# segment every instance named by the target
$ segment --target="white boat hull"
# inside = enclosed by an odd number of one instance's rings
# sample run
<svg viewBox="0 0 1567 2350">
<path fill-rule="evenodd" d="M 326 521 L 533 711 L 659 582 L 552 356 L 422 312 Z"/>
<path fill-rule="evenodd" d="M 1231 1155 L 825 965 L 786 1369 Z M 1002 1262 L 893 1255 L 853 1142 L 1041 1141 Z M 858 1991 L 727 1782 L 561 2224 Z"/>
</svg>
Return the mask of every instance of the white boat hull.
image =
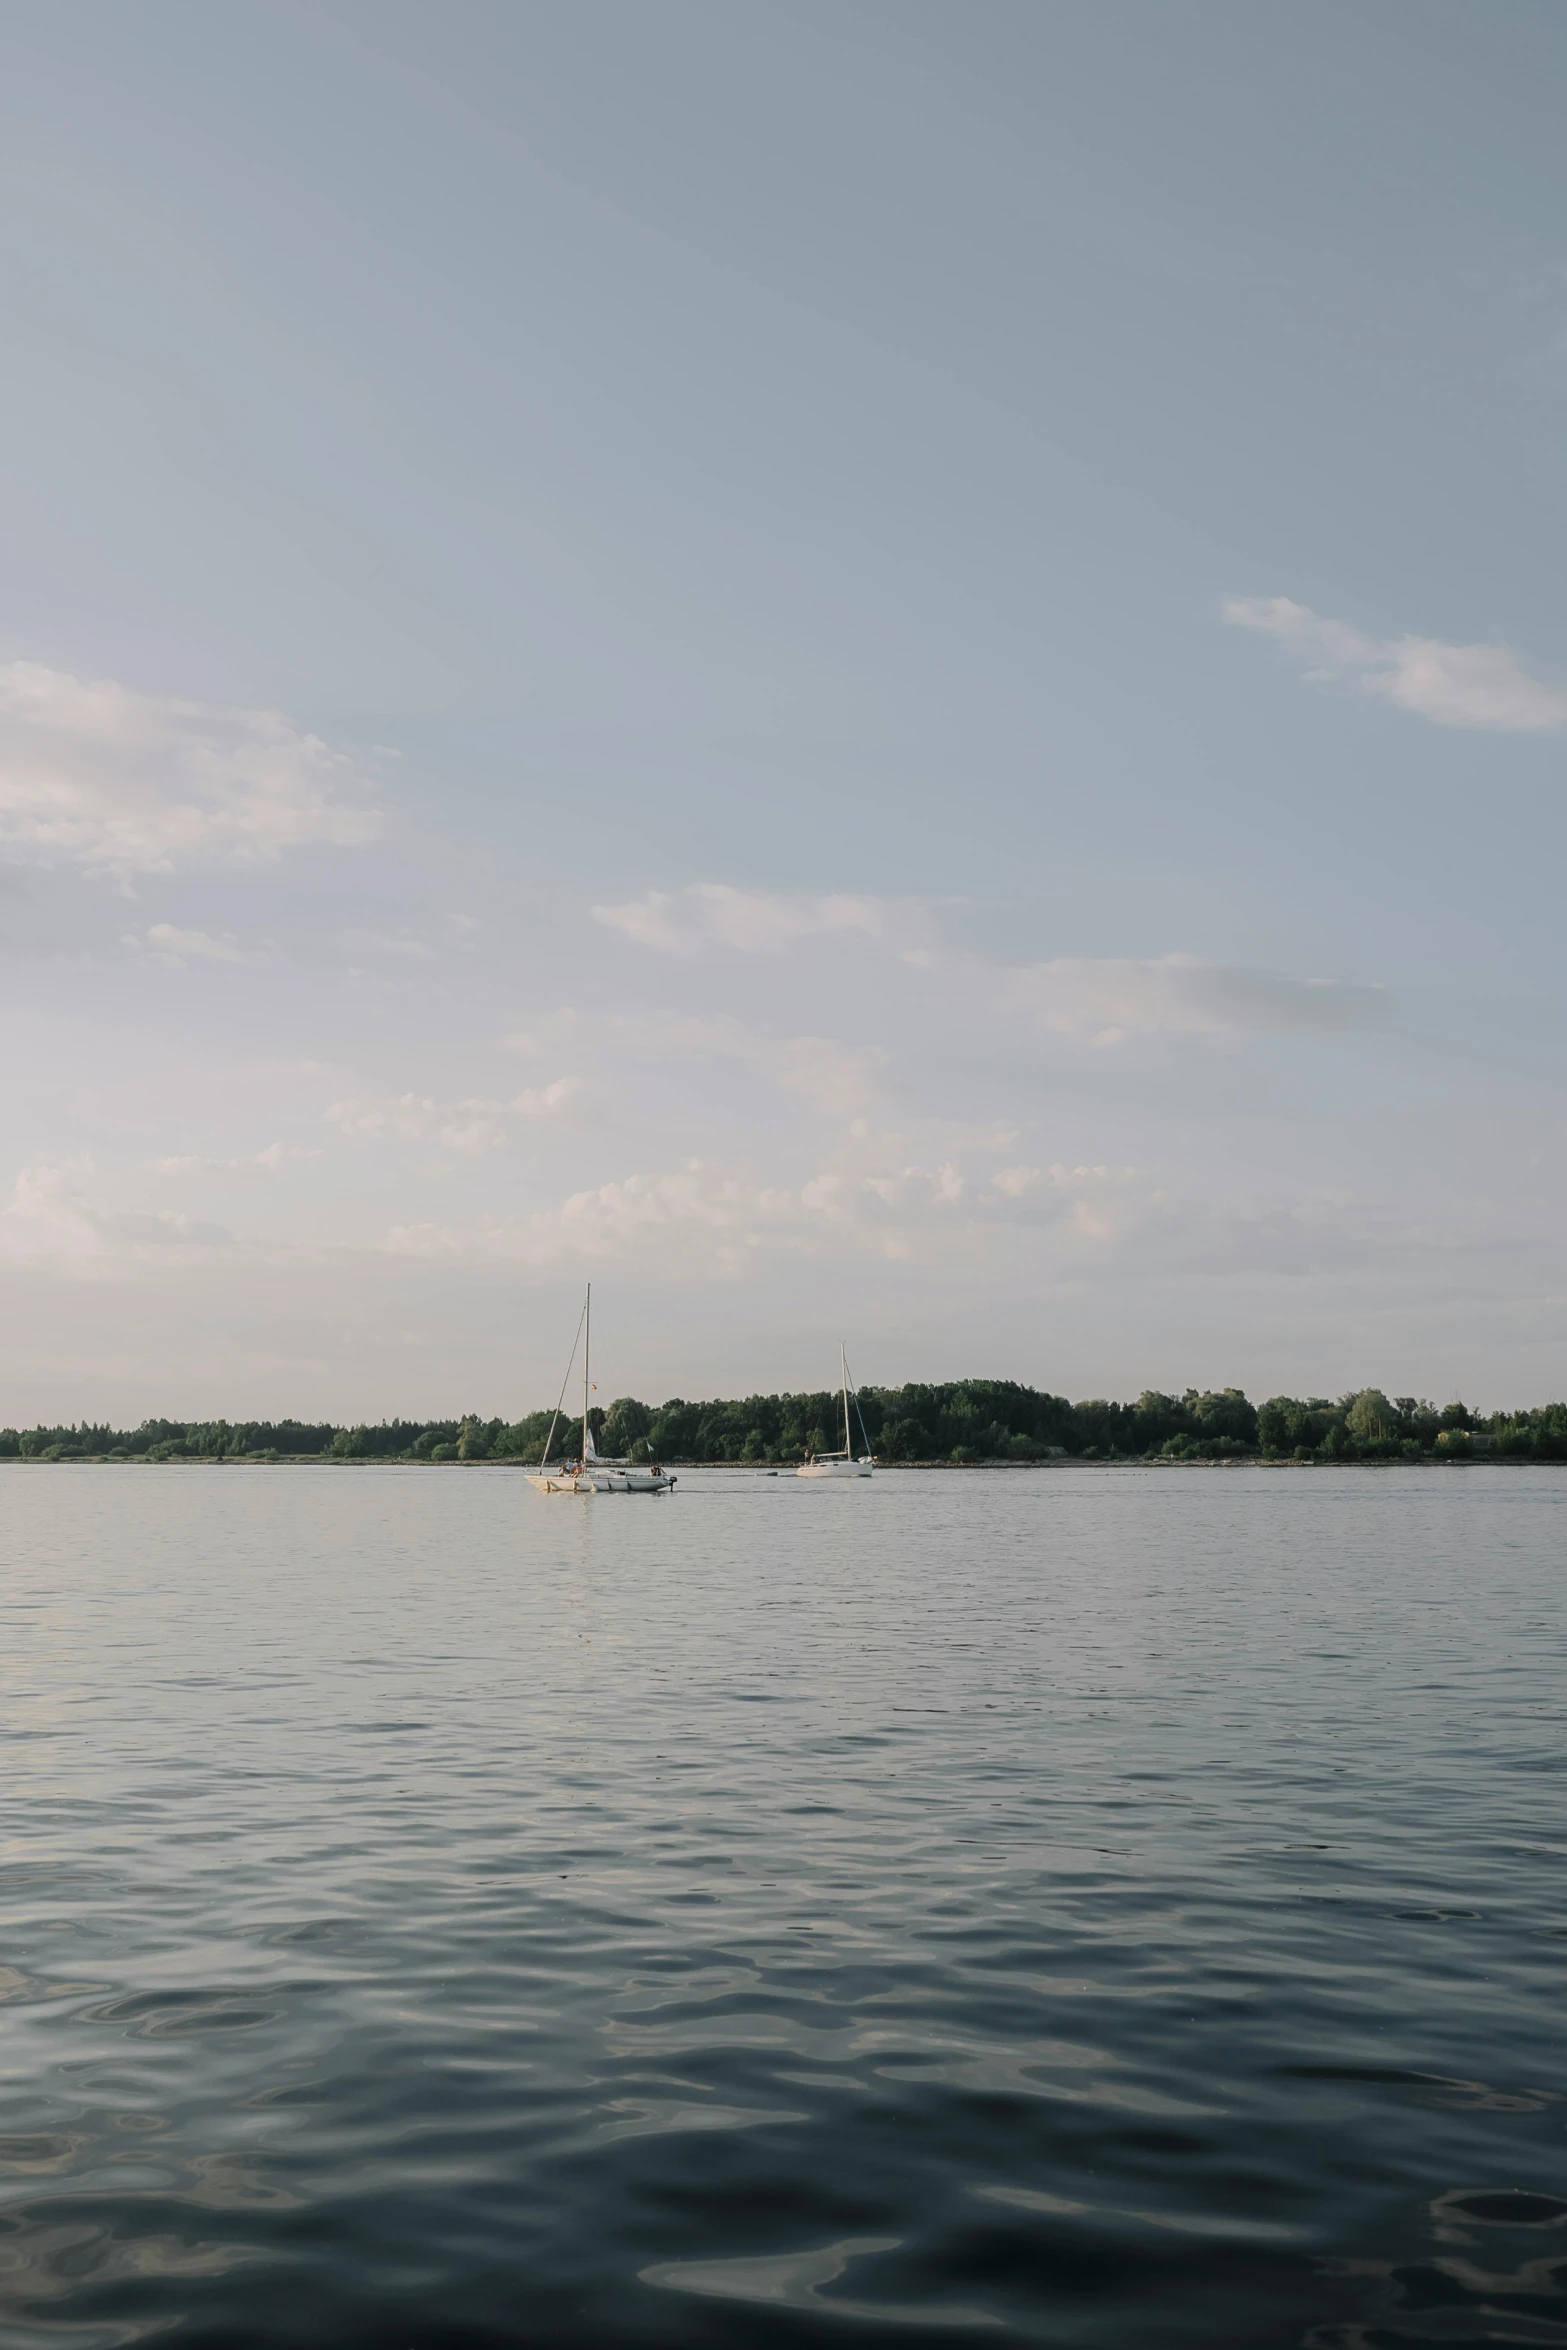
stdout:
<svg viewBox="0 0 1567 2350">
<path fill-rule="evenodd" d="M 671 1491 L 678 1480 L 662 1471 L 630 1470 L 611 1470 L 591 1465 L 578 1471 L 540 1472 L 529 1473 L 528 1482 L 542 1493 L 656 1493 Z"/>
<path fill-rule="evenodd" d="M 796 1471 L 797 1477 L 815 1479 L 842 1478 L 869 1478 L 873 1472 L 871 1462 L 837 1459 L 812 1461 L 802 1464 Z"/>
</svg>

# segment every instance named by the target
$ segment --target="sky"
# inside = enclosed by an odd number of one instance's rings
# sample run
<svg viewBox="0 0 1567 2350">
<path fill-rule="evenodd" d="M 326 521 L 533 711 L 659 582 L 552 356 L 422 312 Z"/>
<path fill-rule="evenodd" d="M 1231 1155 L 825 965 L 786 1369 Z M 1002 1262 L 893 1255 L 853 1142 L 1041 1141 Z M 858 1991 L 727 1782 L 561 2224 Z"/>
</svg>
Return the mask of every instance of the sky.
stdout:
<svg viewBox="0 0 1567 2350">
<path fill-rule="evenodd" d="M 517 1414 L 553 1400 L 590 1278 L 602 1395 L 703 1396 L 830 1384 L 843 1337 L 861 1382 L 1010 1376 L 1078 1397 L 1237 1383 L 1256 1396 L 1365 1386 L 1499 1408 L 1567 1393 L 1562 909 L 1567 583 L 1560 556 L 1567 392 L 1567 15 L 1551 0 L 1306 0 L 503 0 L 0 4 L 0 1047 L 0 1419 Z"/>
</svg>

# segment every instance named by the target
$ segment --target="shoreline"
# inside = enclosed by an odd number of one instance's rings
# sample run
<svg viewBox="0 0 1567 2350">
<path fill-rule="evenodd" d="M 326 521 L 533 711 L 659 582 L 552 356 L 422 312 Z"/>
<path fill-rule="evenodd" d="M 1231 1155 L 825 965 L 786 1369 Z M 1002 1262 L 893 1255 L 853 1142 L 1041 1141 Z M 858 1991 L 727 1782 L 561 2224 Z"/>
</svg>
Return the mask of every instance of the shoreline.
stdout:
<svg viewBox="0 0 1567 2350">
<path fill-rule="evenodd" d="M 999 1458 L 963 1462 L 943 1459 L 876 1462 L 875 1475 L 931 1472 L 1032 1474 L 1044 1472 L 1140 1469 L 1247 1471 L 1342 1469 L 1367 1470 L 1477 1468 L 1563 1468 L 1567 1461 L 1488 1451 L 1476 1454 L 1425 1454 L 1415 1458 L 1327 1459 L 1253 1456 L 1215 1459 L 1128 1455 L 1112 1459 L 1090 1459 L 1072 1455 L 1028 1461 Z M 119 1458 L 99 1454 L 49 1460 L 39 1456 L 5 1456 L 0 1468 L 54 1469 L 75 1467 L 188 1469 L 249 1468 L 305 1468 L 350 1471 L 380 1469 L 536 1473 L 538 1463 L 515 1457 L 445 1461 L 301 1454 L 276 1456 L 216 1455 L 157 1460 L 143 1454 Z M 722 1460 L 698 1460 L 667 1456 L 664 1465 L 677 1471 L 717 1472 L 760 1479 L 792 1479 L 796 1465 Z"/>
</svg>

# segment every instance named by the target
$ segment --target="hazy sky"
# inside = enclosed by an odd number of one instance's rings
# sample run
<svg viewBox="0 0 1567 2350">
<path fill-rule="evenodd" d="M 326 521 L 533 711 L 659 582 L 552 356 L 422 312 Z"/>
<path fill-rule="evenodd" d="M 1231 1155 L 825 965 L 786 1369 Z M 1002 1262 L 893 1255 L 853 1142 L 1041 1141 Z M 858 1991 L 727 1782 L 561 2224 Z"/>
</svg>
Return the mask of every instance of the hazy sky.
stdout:
<svg viewBox="0 0 1567 2350">
<path fill-rule="evenodd" d="M 1560 540 L 1567 394 L 1567 15 L 1556 0 L 1201 0 L 557 0 L 1 6 L 0 971 L 0 1415 L 524 1410 L 554 1396 L 584 1276 L 595 1279 L 604 1396 L 825 1384 L 842 1334 L 863 1381 L 998 1373 L 1082 1395 L 1192 1382 L 1532 1401 L 1567 1390 L 1562 905 L 1567 602 Z"/>
</svg>

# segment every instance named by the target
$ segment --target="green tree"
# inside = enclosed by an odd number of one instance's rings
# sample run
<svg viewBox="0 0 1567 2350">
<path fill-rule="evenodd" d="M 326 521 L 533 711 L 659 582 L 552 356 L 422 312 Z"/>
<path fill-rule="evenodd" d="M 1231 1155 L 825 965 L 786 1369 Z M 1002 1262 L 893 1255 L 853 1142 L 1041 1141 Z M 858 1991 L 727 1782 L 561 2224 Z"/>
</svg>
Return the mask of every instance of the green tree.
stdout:
<svg viewBox="0 0 1567 2350">
<path fill-rule="evenodd" d="M 1352 1395 L 1345 1416 L 1345 1425 L 1358 1444 L 1383 1443 L 1391 1440 L 1398 1435 L 1401 1415 L 1383 1392 L 1375 1388 L 1366 1388 Z"/>
<path fill-rule="evenodd" d="M 652 1416 L 647 1406 L 633 1397 L 620 1397 L 611 1403 L 604 1417 L 602 1428 L 602 1448 L 610 1458 L 628 1457 L 632 1447 L 639 1439 L 647 1438 L 652 1424 Z"/>
</svg>

